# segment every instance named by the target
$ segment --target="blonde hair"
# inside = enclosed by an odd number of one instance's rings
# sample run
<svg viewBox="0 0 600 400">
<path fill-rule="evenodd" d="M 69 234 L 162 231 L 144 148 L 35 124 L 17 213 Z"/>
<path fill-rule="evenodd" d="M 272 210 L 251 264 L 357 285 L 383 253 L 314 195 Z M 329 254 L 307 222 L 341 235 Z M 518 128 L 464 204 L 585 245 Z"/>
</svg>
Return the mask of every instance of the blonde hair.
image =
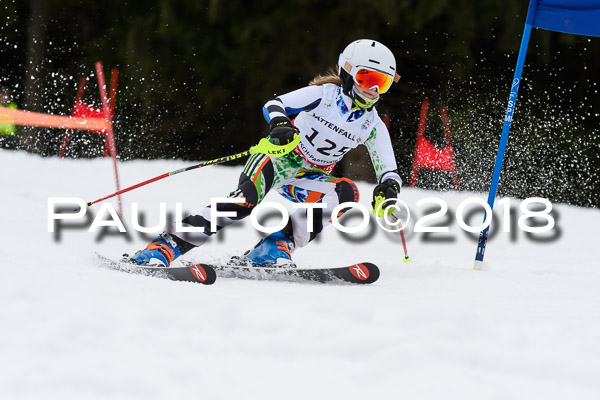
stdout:
<svg viewBox="0 0 600 400">
<path fill-rule="evenodd" d="M 318 75 L 312 79 L 309 83 L 310 86 L 321 85 L 329 83 L 341 86 L 341 80 L 338 74 L 337 70 L 337 66 L 329 68 L 325 73 Z"/>
</svg>

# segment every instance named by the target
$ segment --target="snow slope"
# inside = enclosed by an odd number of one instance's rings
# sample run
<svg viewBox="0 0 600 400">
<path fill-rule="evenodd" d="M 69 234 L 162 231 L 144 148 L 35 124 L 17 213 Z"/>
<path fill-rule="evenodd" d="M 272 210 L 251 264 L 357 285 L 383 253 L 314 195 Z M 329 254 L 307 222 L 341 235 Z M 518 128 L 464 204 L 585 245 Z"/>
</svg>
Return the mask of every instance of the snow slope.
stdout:
<svg viewBox="0 0 600 400">
<path fill-rule="evenodd" d="M 89 202 L 115 190 L 112 166 L 108 159 L 78 161 L 43 158 L 22 153 L 0 151 L 2 277 L 0 283 L 0 399 L 366 399 L 599 399 L 600 393 L 600 267 L 596 251 L 600 211 L 555 204 L 559 237 L 546 243 L 534 242 L 519 231 L 515 237 L 501 232 L 488 243 L 486 272 L 472 270 L 476 243 L 453 222 L 449 233 L 432 235 L 446 241 L 431 241 L 423 234 L 406 233 L 412 263 L 402 264 L 402 248 L 397 234 L 385 233 L 379 228 L 347 238 L 330 227 L 319 241 L 293 254 L 299 265 L 314 266 L 373 261 L 381 267 L 381 279 L 371 286 L 333 285 L 219 279 L 212 287 L 134 276 L 96 267 L 94 251 L 116 258 L 145 246 L 146 240 L 133 231 L 129 242 L 116 234 L 100 237 L 83 229 L 61 231 L 60 242 L 47 229 L 48 197 L 79 197 Z M 189 211 L 200 209 L 214 196 L 226 196 L 234 187 L 242 167 L 211 166 L 169 178 L 124 195 L 126 223 L 130 226 L 131 202 L 137 202 L 147 216 L 145 226 L 158 223 L 158 204 L 164 201 L 172 214 L 178 201 Z M 223 260 L 254 245 L 260 236 L 247 222 L 227 230 L 188 257 L 201 261 Z M 123 187 L 193 163 L 178 161 L 133 161 L 119 164 Z M 434 196 L 445 200 L 452 212 L 473 193 L 440 193 L 404 188 L 401 197 L 418 214 L 417 200 Z M 372 185 L 359 182 L 364 206 L 369 206 Z M 287 204 L 273 193 L 266 199 Z"/>
</svg>

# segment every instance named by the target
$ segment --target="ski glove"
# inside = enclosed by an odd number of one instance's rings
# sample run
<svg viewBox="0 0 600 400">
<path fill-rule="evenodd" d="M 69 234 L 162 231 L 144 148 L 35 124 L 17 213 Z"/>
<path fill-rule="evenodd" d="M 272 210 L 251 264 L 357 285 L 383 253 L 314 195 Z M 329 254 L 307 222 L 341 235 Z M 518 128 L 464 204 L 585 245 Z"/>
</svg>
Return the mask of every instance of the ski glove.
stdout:
<svg viewBox="0 0 600 400">
<path fill-rule="evenodd" d="M 270 126 L 270 134 L 268 139 L 272 143 L 276 145 L 286 145 L 294 140 L 294 134 L 298 131 L 296 127 L 293 126 L 288 118 L 282 117 L 276 117 L 271 120 L 269 124 Z"/>
<path fill-rule="evenodd" d="M 379 217 L 384 217 L 384 215 L 390 215 L 394 210 L 393 206 L 386 209 L 386 207 L 393 204 L 392 202 L 388 202 L 383 206 L 379 207 L 388 199 L 396 199 L 400 191 L 400 185 L 396 180 L 388 179 L 375 186 L 373 193 L 373 199 L 372 204 L 374 216 L 375 215 Z"/>
</svg>

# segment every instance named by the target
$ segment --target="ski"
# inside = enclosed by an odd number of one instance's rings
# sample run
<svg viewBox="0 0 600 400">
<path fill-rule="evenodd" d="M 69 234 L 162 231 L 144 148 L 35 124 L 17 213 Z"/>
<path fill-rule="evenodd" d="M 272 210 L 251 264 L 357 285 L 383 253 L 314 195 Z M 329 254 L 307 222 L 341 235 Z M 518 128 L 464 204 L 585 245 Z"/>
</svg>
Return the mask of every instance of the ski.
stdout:
<svg viewBox="0 0 600 400">
<path fill-rule="evenodd" d="M 194 282 L 209 285 L 214 283 L 217 277 L 261 280 L 288 281 L 294 282 L 307 281 L 324 283 L 331 282 L 347 282 L 357 284 L 369 284 L 378 280 L 380 273 L 378 267 L 374 264 L 366 262 L 343 267 L 323 268 L 310 268 L 306 269 L 291 267 L 262 267 L 238 265 L 220 265 L 208 263 L 197 263 L 186 261 L 181 261 L 182 266 L 173 266 L 168 268 L 138 265 L 127 262 L 113 260 L 96 253 L 102 267 L 127 273 L 180 281 Z"/>
<path fill-rule="evenodd" d="M 127 262 L 113 260 L 96 253 L 100 262 L 99 266 L 127 273 L 148 276 L 177 281 L 182 281 L 198 283 L 209 285 L 214 283 L 217 276 L 215 271 L 210 265 L 202 264 L 192 264 L 181 267 L 168 267 L 170 268 L 138 265 Z"/>
<path fill-rule="evenodd" d="M 375 264 L 365 262 L 349 266 L 329 268 L 308 268 L 308 269 L 289 267 L 259 267 L 253 266 L 202 264 L 210 267 L 215 270 L 218 278 L 234 278 L 260 280 L 290 281 L 294 282 L 303 281 L 308 281 L 324 283 L 331 282 L 347 282 L 357 284 L 369 284 L 377 281 L 380 275 L 380 271 Z M 198 265 L 191 262 L 183 262 L 188 267 Z"/>
</svg>

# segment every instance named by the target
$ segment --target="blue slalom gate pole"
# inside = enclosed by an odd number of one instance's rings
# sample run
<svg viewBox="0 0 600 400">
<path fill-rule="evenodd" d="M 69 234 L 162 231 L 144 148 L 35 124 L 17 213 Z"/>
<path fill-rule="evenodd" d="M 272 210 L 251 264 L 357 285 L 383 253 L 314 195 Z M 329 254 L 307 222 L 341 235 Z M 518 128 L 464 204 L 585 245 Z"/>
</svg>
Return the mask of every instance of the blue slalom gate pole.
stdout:
<svg viewBox="0 0 600 400">
<path fill-rule="evenodd" d="M 520 82 L 532 26 L 526 23 L 524 30 L 512 84 L 507 107 L 504 119 L 504 123 L 497 154 L 487 202 L 492 210 L 494 204 L 504 157 L 515 106 Z M 479 238 L 475 260 L 474 269 L 481 270 L 483 267 L 483 262 L 490 224 L 481 231 Z M 488 217 L 486 212 L 484 222 Z M 531 13 L 531 5 L 529 10 Z"/>
</svg>

